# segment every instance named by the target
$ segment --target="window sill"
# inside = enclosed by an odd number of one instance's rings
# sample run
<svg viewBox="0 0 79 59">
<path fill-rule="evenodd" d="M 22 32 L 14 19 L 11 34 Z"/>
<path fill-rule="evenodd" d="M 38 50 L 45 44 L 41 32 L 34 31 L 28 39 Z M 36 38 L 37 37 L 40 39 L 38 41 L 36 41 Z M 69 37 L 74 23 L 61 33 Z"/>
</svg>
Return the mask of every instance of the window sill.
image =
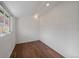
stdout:
<svg viewBox="0 0 79 59">
<path fill-rule="evenodd" d="M 0 37 L 3 37 L 11 33 L 12 32 L 10 32 L 6 33 L 0 34 Z"/>
</svg>

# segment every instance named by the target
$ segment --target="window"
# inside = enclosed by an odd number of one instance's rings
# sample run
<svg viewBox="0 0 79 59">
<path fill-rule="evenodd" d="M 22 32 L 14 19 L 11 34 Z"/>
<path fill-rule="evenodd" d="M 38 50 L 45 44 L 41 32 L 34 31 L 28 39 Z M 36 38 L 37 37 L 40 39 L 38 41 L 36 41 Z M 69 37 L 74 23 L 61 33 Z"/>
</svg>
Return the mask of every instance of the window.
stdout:
<svg viewBox="0 0 79 59">
<path fill-rule="evenodd" d="M 11 17 L 0 5 L 0 36 L 2 36 L 3 35 L 11 32 L 12 24 L 11 25 L 12 21 Z"/>
</svg>

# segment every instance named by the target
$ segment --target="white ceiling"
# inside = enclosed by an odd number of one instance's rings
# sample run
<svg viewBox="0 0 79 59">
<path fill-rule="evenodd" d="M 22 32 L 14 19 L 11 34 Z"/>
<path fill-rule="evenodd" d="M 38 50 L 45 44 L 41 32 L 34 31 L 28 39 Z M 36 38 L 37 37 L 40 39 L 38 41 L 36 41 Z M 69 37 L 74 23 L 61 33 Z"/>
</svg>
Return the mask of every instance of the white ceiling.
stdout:
<svg viewBox="0 0 79 59">
<path fill-rule="evenodd" d="M 12 13 L 13 15 L 19 18 L 25 16 L 31 16 L 37 13 L 40 15 L 38 16 L 41 16 L 47 13 L 53 9 L 55 7 L 61 3 L 62 2 L 49 1 L 51 2 L 47 1 L 42 2 L 44 1 L 6 1 L 4 2 L 8 8 Z M 47 3 L 50 3 L 50 6 L 48 7 L 47 8 L 45 4 Z"/>
</svg>

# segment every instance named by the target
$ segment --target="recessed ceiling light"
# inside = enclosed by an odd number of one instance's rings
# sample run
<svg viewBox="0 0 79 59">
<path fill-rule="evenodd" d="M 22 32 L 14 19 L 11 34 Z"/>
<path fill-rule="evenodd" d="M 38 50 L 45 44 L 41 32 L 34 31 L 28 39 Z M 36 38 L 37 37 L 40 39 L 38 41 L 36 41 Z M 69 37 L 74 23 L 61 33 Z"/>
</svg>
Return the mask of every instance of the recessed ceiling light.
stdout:
<svg viewBox="0 0 79 59">
<path fill-rule="evenodd" d="M 38 14 L 35 14 L 34 17 L 36 19 L 38 19 Z"/>
<path fill-rule="evenodd" d="M 47 8 L 49 6 L 51 5 L 48 3 L 46 3 Z"/>
</svg>

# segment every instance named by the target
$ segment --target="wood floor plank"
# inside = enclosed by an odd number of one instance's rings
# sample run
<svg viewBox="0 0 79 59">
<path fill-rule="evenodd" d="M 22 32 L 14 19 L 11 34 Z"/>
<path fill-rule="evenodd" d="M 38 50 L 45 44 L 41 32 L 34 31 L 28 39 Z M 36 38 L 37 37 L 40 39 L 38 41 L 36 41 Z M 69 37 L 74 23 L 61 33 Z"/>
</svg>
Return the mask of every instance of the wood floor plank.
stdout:
<svg viewBox="0 0 79 59">
<path fill-rule="evenodd" d="M 27 43 L 17 44 L 13 52 L 14 56 L 11 57 L 20 58 L 63 58 L 63 56 L 58 53 L 54 50 L 50 48 L 42 42 L 38 40 L 38 41 L 31 42 Z"/>
</svg>

